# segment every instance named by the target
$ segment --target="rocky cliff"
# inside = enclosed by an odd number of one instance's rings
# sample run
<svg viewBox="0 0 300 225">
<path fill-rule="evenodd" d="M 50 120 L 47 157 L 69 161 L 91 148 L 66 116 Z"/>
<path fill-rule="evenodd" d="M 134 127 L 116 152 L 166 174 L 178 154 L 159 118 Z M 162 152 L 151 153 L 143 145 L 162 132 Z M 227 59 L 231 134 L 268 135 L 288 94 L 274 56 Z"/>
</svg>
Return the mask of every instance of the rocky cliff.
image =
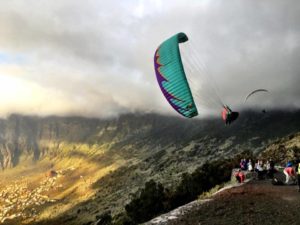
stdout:
<svg viewBox="0 0 300 225">
<path fill-rule="evenodd" d="M 275 111 L 264 114 L 252 112 L 241 113 L 241 118 L 230 126 L 225 126 L 219 118 L 213 119 L 187 119 L 151 114 L 134 114 L 124 115 L 114 119 L 94 119 L 78 117 L 38 117 L 32 116 L 12 115 L 6 119 L 0 119 L 0 167 L 3 169 L 16 166 L 24 160 L 36 161 L 45 157 L 57 157 L 68 148 L 68 154 L 77 154 L 78 146 L 84 144 L 99 150 L 105 145 L 105 151 L 118 152 L 125 158 L 129 158 L 136 153 L 141 157 L 147 158 L 154 153 L 162 154 L 166 147 L 172 147 L 176 149 L 185 149 L 185 153 L 189 156 L 212 158 L 218 155 L 227 155 L 237 151 L 248 149 L 258 152 L 272 140 L 299 131 L 300 123 L 300 111 L 284 112 Z"/>
<path fill-rule="evenodd" d="M 192 172 L 207 161 L 229 157 L 248 150 L 253 153 L 262 153 L 267 146 L 273 151 L 272 143 L 286 136 L 289 148 L 294 149 L 294 135 L 299 132 L 300 122 L 300 111 L 288 112 L 275 111 L 266 113 L 252 112 L 242 112 L 240 118 L 230 126 L 225 126 L 220 118 L 200 119 L 188 119 L 151 114 L 130 114 L 111 119 L 95 119 L 76 117 L 38 117 L 32 116 L 12 115 L 6 119 L 0 120 L 0 160 L 1 166 L 4 171 L 0 173 L 0 191 L 2 196 L 7 196 L 8 200 L 0 212 L 0 220 L 6 220 L 7 224 L 90 224 L 94 221 L 105 211 L 110 211 L 112 215 L 120 215 L 131 198 L 150 178 L 161 183 L 170 190 L 178 185 L 184 172 Z M 59 175 L 52 180 L 44 175 L 54 169 Z M 40 190 L 44 198 L 40 198 Z M 13 169 L 6 169 L 10 167 L 17 167 Z M 34 207 L 37 203 L 40 207 Z M 31 198 L 36 195 L 36 199 Z"/>
</svg>

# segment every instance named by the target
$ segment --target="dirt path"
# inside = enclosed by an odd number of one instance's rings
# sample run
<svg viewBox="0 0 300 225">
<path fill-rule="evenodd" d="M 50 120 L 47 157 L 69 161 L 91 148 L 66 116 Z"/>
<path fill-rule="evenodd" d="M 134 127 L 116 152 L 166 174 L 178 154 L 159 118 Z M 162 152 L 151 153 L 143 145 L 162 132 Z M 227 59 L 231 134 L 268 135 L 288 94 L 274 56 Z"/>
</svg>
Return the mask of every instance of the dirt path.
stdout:
<svg viewBox="0 0 300 225">
<path fill-rule="evenodd" d="M 233 225 L 237 224 L 252 225 L 260 224 L 265 225 L 278 225 L 276 224 L 300 225 L 300 194 L 297 190 L 297 186 L 275 186 L 270 183 L 270 181 L 252 181 L 244 185 L 229 189 L 215 195 L 211 201 L 208 201 L 203 204 L 195 204 L 192 210 L 190 210 L 178 218 L 173 219 L 163 224 L 172 225 L 221 225 Z"/>
</svg>

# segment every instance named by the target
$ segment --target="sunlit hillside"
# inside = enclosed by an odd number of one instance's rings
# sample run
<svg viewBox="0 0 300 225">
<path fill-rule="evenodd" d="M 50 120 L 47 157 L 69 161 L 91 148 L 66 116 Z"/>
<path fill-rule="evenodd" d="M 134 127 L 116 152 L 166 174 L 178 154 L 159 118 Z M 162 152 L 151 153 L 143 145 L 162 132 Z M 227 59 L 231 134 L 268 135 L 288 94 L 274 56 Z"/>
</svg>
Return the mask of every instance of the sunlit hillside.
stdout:
<svg viewBox="0 0 300 225">
<path fill-rule="evenodd" d="M 76 117 L 69 118 L 57 117 L 49 117 L 43 118 L 14 115 L 5 120 L 1 120 L 0 126 L 1 142 L 1 164 L 3 169 L 0 175 L 1 179 L 0 193 L 2 197 L 0 213 L 0 220 L 6 224 L 59 224 L 83 224 L 96 221 L 97 216 L 109 211 L 113 216 L 122 212 L 134 193 L 150 179 L 158 180 L 170 189 L 175 187 L 184 172 L 192 172 L 203 163 L 218 159 L 230 157 L 244 151 L 249 151 L 256 155 L 264 150 L 266 146 L 279 138 L 299 131 L 300 124 L 299 117 L 299 112 L 271 112 L 264 114 L 257 112 L 244 112 L 239 120 L 230 126 L 225 126 L 220 119 L 189 120 L 152 114 L 128 114 L 112 120 L 91 119 Z M 279 113 L 282 120 L 277 120 Z"/>
</svg>

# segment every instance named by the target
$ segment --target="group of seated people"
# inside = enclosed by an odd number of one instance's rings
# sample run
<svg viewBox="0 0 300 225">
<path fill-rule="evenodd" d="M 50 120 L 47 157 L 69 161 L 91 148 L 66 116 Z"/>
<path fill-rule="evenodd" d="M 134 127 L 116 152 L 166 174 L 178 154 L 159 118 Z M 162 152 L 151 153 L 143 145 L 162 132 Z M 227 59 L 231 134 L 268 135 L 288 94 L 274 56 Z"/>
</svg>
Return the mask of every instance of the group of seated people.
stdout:
<svg viewBox="0 0 300 225">
<path fill-rule="evenodd" d="M 242 159 L 240 163 L 240 167 L 237 172 L 236 171 L 234 175 L 236 179 L 239 183 L 243 183 L 244 182 L 246 173 L 255 173 L 257 176 L 253 178 L 255 178 L 256 179 L 265 179 L 267 178 L 272 179 L 272 184 L 275 185 L 287 185 L 291 184 L 293 185 L 298 184 L 298 192 L 300 192 L 300 160 L 294 160 L 294 163 L 290 161 L 288 161 L 282 168 L 278 167 L 277 166 L 278 170 L 275 168 L 275 164 L 273 160 L 267 160 L 265 164 L 262 160 L 257 160 L 253 167 L 253 165 L 251 159 L 247 160 L 246 159 Z M 280 173 L 279 173 L 283 168 L 282 172 L 285 176 L 285 181 L 284 178 L 280 178 Z M 278 175 L 273 176 L 275 175 L 273 174 L 278 173 Z"/>
<path fill-rule="evenodd" d="M 242 171 L 255 172 L 256 174 L 256 178 L 259 179 L 272 178 L 274 177 L 274 173 L 278 170 L 275 169 L 275 164 L 273 160 L 267 160 L 264 164 L 263 160 L 257 160 L 257 161 L 253 166 L 253 163 L 251 159 L 246 160 L 245 158 L 240 161 L 240 168 L 236 174 L 235 175 L 236 178 L 238 182 L 242 183 L 245 179 L 245 173 Z"/>
</svg>

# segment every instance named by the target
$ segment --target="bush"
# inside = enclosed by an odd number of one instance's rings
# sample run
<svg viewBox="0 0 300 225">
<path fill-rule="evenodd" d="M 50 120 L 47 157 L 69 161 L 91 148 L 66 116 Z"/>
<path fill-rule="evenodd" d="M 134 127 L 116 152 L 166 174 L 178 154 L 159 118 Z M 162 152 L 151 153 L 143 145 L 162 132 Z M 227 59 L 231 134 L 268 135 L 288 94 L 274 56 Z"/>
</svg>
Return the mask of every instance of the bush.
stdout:
<svg viewBox="0 0 300 225">
<path fill-rule="evenodd" d="M 111 214 L 110 212 L 106 212 L 100 215 L 97 215 L 96 218 L 97 222 L 96 225 L 111 225 L 112 223 L 112 219 Z"/>
<path fill-rule="evenodd" d="M 141 223 L 147 221 L 157 215 L 161 213 L 165 210 L 164 203 L 166 199 L 165 190 L 162 184 L 156 182 L 152 180 L 151 180 L 145 184 L 145 188 L 141 190 L 141 192 L 139 196 L 135 198 L 128 204 L 125 207 L 127 214 L 132 220 L 138 223 Z"/>
<path fill-rule="evenodd" d="M 126 213 L 121 213 L 114 217 L 114 220 L 113 225 L 137 225 L 137 223 L 130 218 Z"/>
<path fill-rule="evenodd" d="M 215 186 L 230 180 L 232 168 L 239 164 L 242 155 L 239 155 L 234 158 L 215 161 L 210 163 L 206 163 L 202 166 L 198 168 L 192 173 L 183 173 L 180 184 L 171 192 L 163 187 L 163 185 L 152 180 L 146 183 L 144 188 L 141 190 L 139 195 L 133 198 L 131 202 L 125 206 L 127 215 L 126 219 L 131 222 L 127 222 L 126 224 L 143 223 L 158 215 L 182 205 L 194 200 L 201 194 L 208 191 Z M 242 156 L 247 155 L 247 158 L 253 158 L 250 152 Z"/>
</svg>

